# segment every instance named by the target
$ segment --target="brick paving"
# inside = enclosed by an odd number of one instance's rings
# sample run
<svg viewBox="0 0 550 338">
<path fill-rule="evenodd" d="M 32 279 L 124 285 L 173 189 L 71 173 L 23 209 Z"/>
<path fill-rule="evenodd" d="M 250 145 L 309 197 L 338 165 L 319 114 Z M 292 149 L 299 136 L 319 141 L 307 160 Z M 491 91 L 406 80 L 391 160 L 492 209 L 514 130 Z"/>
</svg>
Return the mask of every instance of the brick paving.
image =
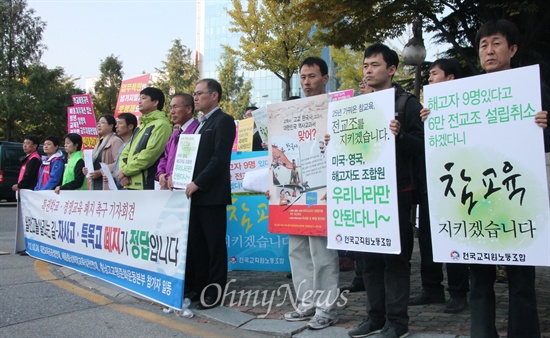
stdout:
<svg viewBox="0 0 550 338">
<path fill-rule="evenodd" d="M 223 305 L 239 309 L 243 312 L 262 318 L 273 319 L 280 319 L 284 313 L 292 309 L 291 301 L 289 293 L 285 292 L 288 287 L 293 291 L 291 280 L 286 278 L 287 272 L 229 271 L 228 280 L 236 280 L 228 287 L 228 292 L 235 291 L 235 298 L 231 304 L 231 293 L 226 298 Z M 469 308 L 458 314 L 450 314 L 442 313 L 446 304 L 435 304 L 409 307 L 410 322 L 409 327 L 410 332 L 418 332 L 469 336 L 470 316 Z M 550 338 L 550 267 L 538 267 L 536 284 L 538 300 L 539 316 L 543 337 Z M 343 306 L 339 307 L 339 327 L 350 328 L 360 323 L 366 315 L 365 308 L 366 296 L 364 291 L 347 295 L 348 300 Z M 508 291 L 507 284 L 497 283 L 495 287 L 497 302 L 497 329 L 501 337 L 506 337 L 508 298 Z M 421 291 L 420 270 L 420 261 L 417 242 L 416 242 L 412 260 L 411 285 L 411 294 L 415 294 Z M 340 287 L 350 285 L 354 275 L 353 271 L 340 273 Z M 246 303 L 246 295 L 238 305 L 240 290 L 253 292 Z M 272 307 L 268 310 L 268 303 L 273 296 Z"/>
</svg>

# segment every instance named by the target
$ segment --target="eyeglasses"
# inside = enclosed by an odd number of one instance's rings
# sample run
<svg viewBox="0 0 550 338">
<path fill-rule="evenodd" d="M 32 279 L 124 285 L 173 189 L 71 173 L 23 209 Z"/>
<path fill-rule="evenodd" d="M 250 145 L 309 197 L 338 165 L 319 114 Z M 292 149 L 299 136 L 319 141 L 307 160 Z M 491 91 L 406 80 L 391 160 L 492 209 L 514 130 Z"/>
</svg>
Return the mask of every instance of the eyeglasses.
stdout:
<svg viewBox="0 0 550 338">
<path fill-rule="evenodd" d="M 205 92 L 201 91 L 196 91 L 198 92 L 193 92 L 193 97 L 198 96 L 200 96 L 207 93 L 211 93 L 208 91 Z"/>
<path fill-rule="evenodd" d="M 169 109 L 172 110 L 178 109 L 179 108 L 188 107 L 191 105 L 173 105 L 169 106 Z"/>
</svg>

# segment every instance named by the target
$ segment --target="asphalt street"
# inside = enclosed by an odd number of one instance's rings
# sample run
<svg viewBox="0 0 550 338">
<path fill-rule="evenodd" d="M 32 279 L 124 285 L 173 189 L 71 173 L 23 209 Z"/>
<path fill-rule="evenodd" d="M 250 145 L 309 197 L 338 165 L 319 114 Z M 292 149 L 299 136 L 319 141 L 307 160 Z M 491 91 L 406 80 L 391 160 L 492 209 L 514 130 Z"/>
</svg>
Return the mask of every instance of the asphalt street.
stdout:
<svg viewBox="0 0 550 338">
<path fill-rule="evenodd" d="M 122 290 L 112 286 L 104 286 L 100 283 L 86 283 L 86 279 L 78 276 L 69 278 L 56 266 L 30 257 L 13 254 L 14 244 L 16 207 L 2 203 L 0 207 L 0 281 L 0 337 L 177 337 L 258 337 L 264 335 L 236 328 L 199 316 L 190 319 L 179 317 L 172 313 L 166 314 L 159 305 L 129 295 Z"/>
</svg>

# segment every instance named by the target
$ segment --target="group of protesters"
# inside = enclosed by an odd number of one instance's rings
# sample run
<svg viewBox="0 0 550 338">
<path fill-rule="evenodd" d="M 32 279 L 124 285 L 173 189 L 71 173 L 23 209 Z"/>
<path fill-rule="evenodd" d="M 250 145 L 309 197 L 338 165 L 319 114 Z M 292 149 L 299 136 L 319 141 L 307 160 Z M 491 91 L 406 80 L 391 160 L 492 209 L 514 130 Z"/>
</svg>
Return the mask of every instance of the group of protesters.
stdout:
<svg viewBox="0 0 550 338">
<path fill-rule="evenodd" d="M 192 198 L 186 270 L 185 295 L 193 300 L 201 298 L 197 308 L 207 309 L 221 304 L 217 288 L 207 288 L 211 284 L 225 285 L 227 279 L 226 220 L 226 206 L 231 203 L 230 190 L 230 157 L 235 134 L 235 121 L 218 107 L 223 89 L 216 80 L 202 79 L 197 85 L 193 94 L 175 94 L 170 101 L 170 114 L 174 128 L 162 110 L 165 98 L 161 90 L 151 87 L 142 90 L 139 98 L 140 125 L 133 114 L 120 114 L 117 121 L 112 115 L 101 115 L 98 124 L 99 141 L 93 151 L 93 168 L 85 168 L 81 152 L 82 140 L 79 134 L 70 133 L 64 137 L 64 146 L 69 158 L 65 165 L 58 138 L 49 135 L 43 142 L 45 155 L 41 160 L 37 151 L 39 139 L 28 135 L 23 142 L 25 156 L 18 183 L 12 189 L 59 190 L 87 189 L 86 174 L 91 178 L 91 187 L 95 190 L 108 189 L 99 162 L 107 164 L 119 189 L 134 190 L 154 189 L 155 179 L 162 189 L 173 189 L 172 172 L 180 134 L 201 134 L 192 182 L 185 187 L 186 197 Z M 430 113 L 418 100 L 392 81 L 399 62 L 397 53 L 384 44 L 377 43 L 368 47 L 364 54 L 361 94 L 395 88 L 396 108 L 401 97 L 405 97 L 403 111 L 390 122 L 389 128 L 395 137 L 399 220 L 401 254 L 359 253 L 355 255 L 358 265 L 358 276 L 367 294 L 366 319 L 348 332 L 351 337 L 404 337 L 408 335 L 408 306 L 444 302 L 442 265 L 433 262 L 425 174 L 423 122 Z M 338 296 L 339 262 L 337 250 L 327 249 L 327 237 L 290 235 L 289 256 L 298 306 L 283 317 L 288 321 L 308 320 L 308 328 L 322 329 L 338 322 L 336 300 Z M 475 338 L 498 337 L 495 325 L 495 299 L 493 287 L 496 273 L 495 266 L 448 264 L 450 300 L 445 312 L 455 313 L 463 310 L 468 304 L 466 296 L 470 288 L 471 336 Z M 535 268 L 530 266 L 509 266 L 508 271 L 510 293 L 508 329 L 508 337 L 540 337 L 535 288 Z M 517 27 L 507 19 L 487 22 L 478 31 L 476 42 L 481 67 L 488 73 L 510 69 L 512 58 L 518 50 L 519 34 Z M 413 190 L 420 191 L 420 238 L 423 288 L 418 296 L 410 298 L 410 263 L 413 245 L 413 234 L 410 220 Z M 306 97 L 325 94 L 329 78 L 327 64 L 320 57 L 309 57 L 300 65 L 300 81 Z M 433 63 L 429 76 L 430 84 L 460 78 L 457 60 L 441 59 Z M 535 123 L 546 129 L 548 103 L 548 93 L 543 85 L 543 111 L 536 114 Z M 204 114 L 198 120 L 194 118 L 195 110 Z M 257 146 L 258 150 L 266 148 L 259 140 Z M 423 179 L 413 178 L 419 174 Z"/>
</svg>

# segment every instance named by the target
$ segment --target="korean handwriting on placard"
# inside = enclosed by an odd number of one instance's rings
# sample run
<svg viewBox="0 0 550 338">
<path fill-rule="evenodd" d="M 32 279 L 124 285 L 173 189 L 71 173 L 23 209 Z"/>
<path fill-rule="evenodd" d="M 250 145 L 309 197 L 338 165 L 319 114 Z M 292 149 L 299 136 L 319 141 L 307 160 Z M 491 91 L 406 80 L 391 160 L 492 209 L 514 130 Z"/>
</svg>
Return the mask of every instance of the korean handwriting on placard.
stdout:
<svg viewBox="0 0 550 338">
<path fill-rule="evenodd" d="M 504 161 L 501 171 L 503 178 L 497 172 L 494 168 L 489 168 L 482 172 L 481 180 L 486 189 L 483 199 L 488 199 L 488 197 L 504 188 L 509 192 L 508 198 L 511 202 L 514 198 L 522 207 L 526 189 L 520 186 L 519 179 L 522 175 L 516 173 L 512 173 L 514 166 L 508 161 Z M 472 177 L 468 175 L 477 173 L 467 173 L 465 169 L 459 170 L 454 170 L 455 162 L 448 162 L 443 166 L 448 173 L 440 177 L 440 181 L 446 184 L 444 194 L 445 197 L 456 197 L 456 193 L 453 184 L 456 178 L 452 175 L 459 171 L 460 180 L 464 184 L 461 191 L 460 200 L 462 204 L 468 207 L 468 214 L 471 214 L 472 210 L 481 198 L 480 196 L 474 196 L 474 193 L 468 189 L 468 185 L 472 182 Z M 500 186 L 495 185 L 495 182 L 500 184 Z"/>
</svg>

